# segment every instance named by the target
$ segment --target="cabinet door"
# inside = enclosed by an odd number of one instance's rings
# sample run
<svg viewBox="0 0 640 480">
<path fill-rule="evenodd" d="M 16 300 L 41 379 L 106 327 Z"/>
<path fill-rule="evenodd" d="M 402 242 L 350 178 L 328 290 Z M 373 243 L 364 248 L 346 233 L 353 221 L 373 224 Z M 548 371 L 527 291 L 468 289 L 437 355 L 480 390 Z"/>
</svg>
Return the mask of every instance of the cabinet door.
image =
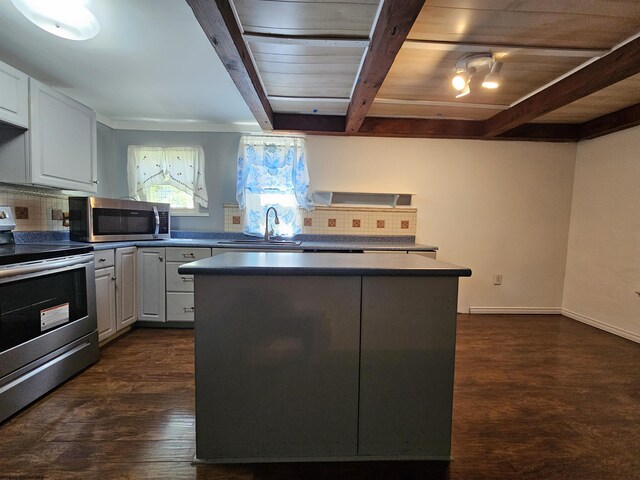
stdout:
<svg viewBox="0 0 640 480">
<path fill-rule="evenodd" d="M 357 451 L 360 277 L 332 277 L 196 275 L 195 293 L 196 331 L 195 344 L 197 457 L 201 459 L 266 458 L 276 459 L 302 457 L 317 459 L 356 455 Z"/>
<path fill-rule="evenodd" d="M 28 79 L 27 75 L 10 66 L 0 62 L 0 121 L 4 121 L 18 126 L 28 128 Z"/>
<path fill-rule="evenodd" d="M 455 347 L 458 278 L 454 277 L 383 277 L 367 276 L 363 278 L 362 289 L 359 420 L 358 453 L 365 456 L 401 456 L 449 460 L 450 454 Z"/>
<path fill-rule="evenodd" d="M 165 252 L 165 248 L 139 248 L 137 252 L 137 261 L 138 311 L 138 320 L 145 321 L 166 322 L 165 307 L 165 265 L 164 260 Z"/>
<path fill-rule="evenodd" d="M 36 184 L 96 193 L 97 150 L 96 145 L 96 115 L 91 109 L 30 78 L 30 108 L 31 182 Z"/>
<path fill-rule="evenodd" d="M 117 331 L 135 322 L 137 318 L 136 299 L 136 247 L 116 249 L 115 256 L 116 282 L 116 295 Z"/>
<path fill-rule="evenodd" d="M 99 341 L 103 341 L 112 335 L 116 333 L 115 288 L 115 277 L 114 266 L 106 268 L 95 270 L 96 300 L 97 320 L 99 337 Z"/>
</svg>

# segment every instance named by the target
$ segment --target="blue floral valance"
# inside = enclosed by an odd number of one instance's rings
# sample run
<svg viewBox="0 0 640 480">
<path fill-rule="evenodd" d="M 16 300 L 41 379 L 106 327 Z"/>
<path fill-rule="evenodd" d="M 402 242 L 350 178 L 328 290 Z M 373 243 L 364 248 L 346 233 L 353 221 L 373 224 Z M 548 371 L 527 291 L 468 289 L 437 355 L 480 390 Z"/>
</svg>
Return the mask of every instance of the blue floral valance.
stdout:
<svg viewBox="0 0 640 480">
<path fill-rule="evenodd" d="M 246 204 L 245 192 L 256 193 L 277 193 L 294 194 L 299 206 L 309 210 L 314 209 L 306 160 L 306 147 L 304 138 L 294 137 L 252 136 L 243 136 L 240 140 L 237 168 L 237 192 L 236 197 L 240 208 L 245 208 Z"/>
</svg>

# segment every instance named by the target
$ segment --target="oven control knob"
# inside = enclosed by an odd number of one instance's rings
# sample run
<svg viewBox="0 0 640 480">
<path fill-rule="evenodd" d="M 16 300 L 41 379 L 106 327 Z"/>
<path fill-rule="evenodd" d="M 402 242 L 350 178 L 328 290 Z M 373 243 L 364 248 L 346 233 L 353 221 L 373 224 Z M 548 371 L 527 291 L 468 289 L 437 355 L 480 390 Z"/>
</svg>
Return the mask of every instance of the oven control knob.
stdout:
<svg viewBox="0 0 640 480">
<path fill-rule="evenodd" d="M 6 219 L 8 217 L 6 212 L 4 210 L 0 210 L 0 219 Z"/>
</svg>

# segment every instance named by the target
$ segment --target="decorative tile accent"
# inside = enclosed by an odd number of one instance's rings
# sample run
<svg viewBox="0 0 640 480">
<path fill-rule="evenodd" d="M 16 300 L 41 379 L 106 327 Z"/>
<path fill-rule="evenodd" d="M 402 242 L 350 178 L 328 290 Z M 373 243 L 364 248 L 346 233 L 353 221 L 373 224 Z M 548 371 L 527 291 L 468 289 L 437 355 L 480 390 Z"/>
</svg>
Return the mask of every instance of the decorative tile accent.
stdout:
<svg viewBox="0 0 640 480">
<path fill-rule="evenodd" d="M 417 208 L 399 207 L 391 208 L 387 207 L 337 206 L 317 206 L 313 211 L 297 209 L 298 222 L 301 226 L 301 233 L 305 235 L 354 235 L 369 236 L 374 235 L 388 237 L 403 235 L 415 236 L 417 227 Z M 224 204 L 224 231 L 231 233 L 241 233 L 243 226 L 243 211 L 235 204 Z M 233 216 L 240 216 L 240 224 L 233 224 Z M 384 222 L 384 227 L 378 227 L 378 220 Z M 403 222 L 408 222 L 407 227 L 403 227 Z M 335 224 L 329 222 L 335 220 Z M 356 226 L 358 220 L 360 226 Z"/>
<path fill-rule="evenodd" d="M 377 220 L 376 223 L 376 227 L 379 228 L 385 228 L 385 220 Z"/>
<path fill-rule="evenodd" d="M 401 229 L 409 229 L 409 221 L 407 220 L 402 220 L 401 223 Z"/>
<path fill-rule="evenodd" d="M 359 219 L 353 219 L 352 222 L 352 227 L 355 228 L 360 228 L 361 226 L 361 220 Z"/>
<path fill-rule="evenodd" d="M 237 225 L 239 225 L 241 222 L 241 217 L 239 216 L 232 216 L 232 224 Z"/>
<path fill-rule="evenodd" d="M 336 227 L 337 223 L 337 220 L 335 218 L 331 218 L 329 219 L 328 220 L 328 227 Z"/>
<path fill-rule="evenodd" d="M 37 187 L 12 185 L 13 184 L 0 184 L 0 205 L 6 205 L 11 207 L 14 213 L 16 222 L 15 232 L 40 231 L 69 231 L 63 224 L 62 219 L 53 219 L 52 210 L 68 211 L 68 196 L 63 194 L 59 191 L 50 189 L 41 189 Z M 21 208 L 20 214 L 17 210 L 17 206 Z"/>
<path fill-rule="evenodd" d="M 16 206 L 15 207 L 15 219 L 18 220 L 28 220 L 29 218 L 29 211 L 28 207 Z"/>
</svg>

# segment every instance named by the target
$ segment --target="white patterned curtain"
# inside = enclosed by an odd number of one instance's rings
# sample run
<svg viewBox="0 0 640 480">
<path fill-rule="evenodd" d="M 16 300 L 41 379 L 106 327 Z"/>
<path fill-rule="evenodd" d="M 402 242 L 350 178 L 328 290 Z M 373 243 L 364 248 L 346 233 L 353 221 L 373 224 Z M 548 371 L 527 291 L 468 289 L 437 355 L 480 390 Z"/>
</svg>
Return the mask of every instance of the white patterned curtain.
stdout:
<svg viewBox="0 0 640 480">
<path fill-rule="evenodd" d="M 251 235 L 263 235 L 265 226 L 265 213 L 270 206 L 274 206 L 278 212 L 280 222 L 278 234 L 285 236 L 294 235 L 301 232 L 297 214 L 297 206 L 310 210 L 314 208 L 306 159 L 306 144 L 304 139 L 299 137 L 243 136 L 240 140 L 237 168 L 237 184 L 236 197 L 240 208 L 245 210 L 244 233 Z"/>
<path fill-rule="evenodd" d="M 129 195 L 135 199 L 145 200 L 145 189 L 152 185 L 160 184 L 165 185 L 169 184 L 181 191 L 193 196 L 195 201 L 205 208 L 209 205 L 204 175 L 205 161 L 204 152 L 201 146 L 154 147 L 130 145 L 128 149 L 128 171 Z"/>
</svg>

